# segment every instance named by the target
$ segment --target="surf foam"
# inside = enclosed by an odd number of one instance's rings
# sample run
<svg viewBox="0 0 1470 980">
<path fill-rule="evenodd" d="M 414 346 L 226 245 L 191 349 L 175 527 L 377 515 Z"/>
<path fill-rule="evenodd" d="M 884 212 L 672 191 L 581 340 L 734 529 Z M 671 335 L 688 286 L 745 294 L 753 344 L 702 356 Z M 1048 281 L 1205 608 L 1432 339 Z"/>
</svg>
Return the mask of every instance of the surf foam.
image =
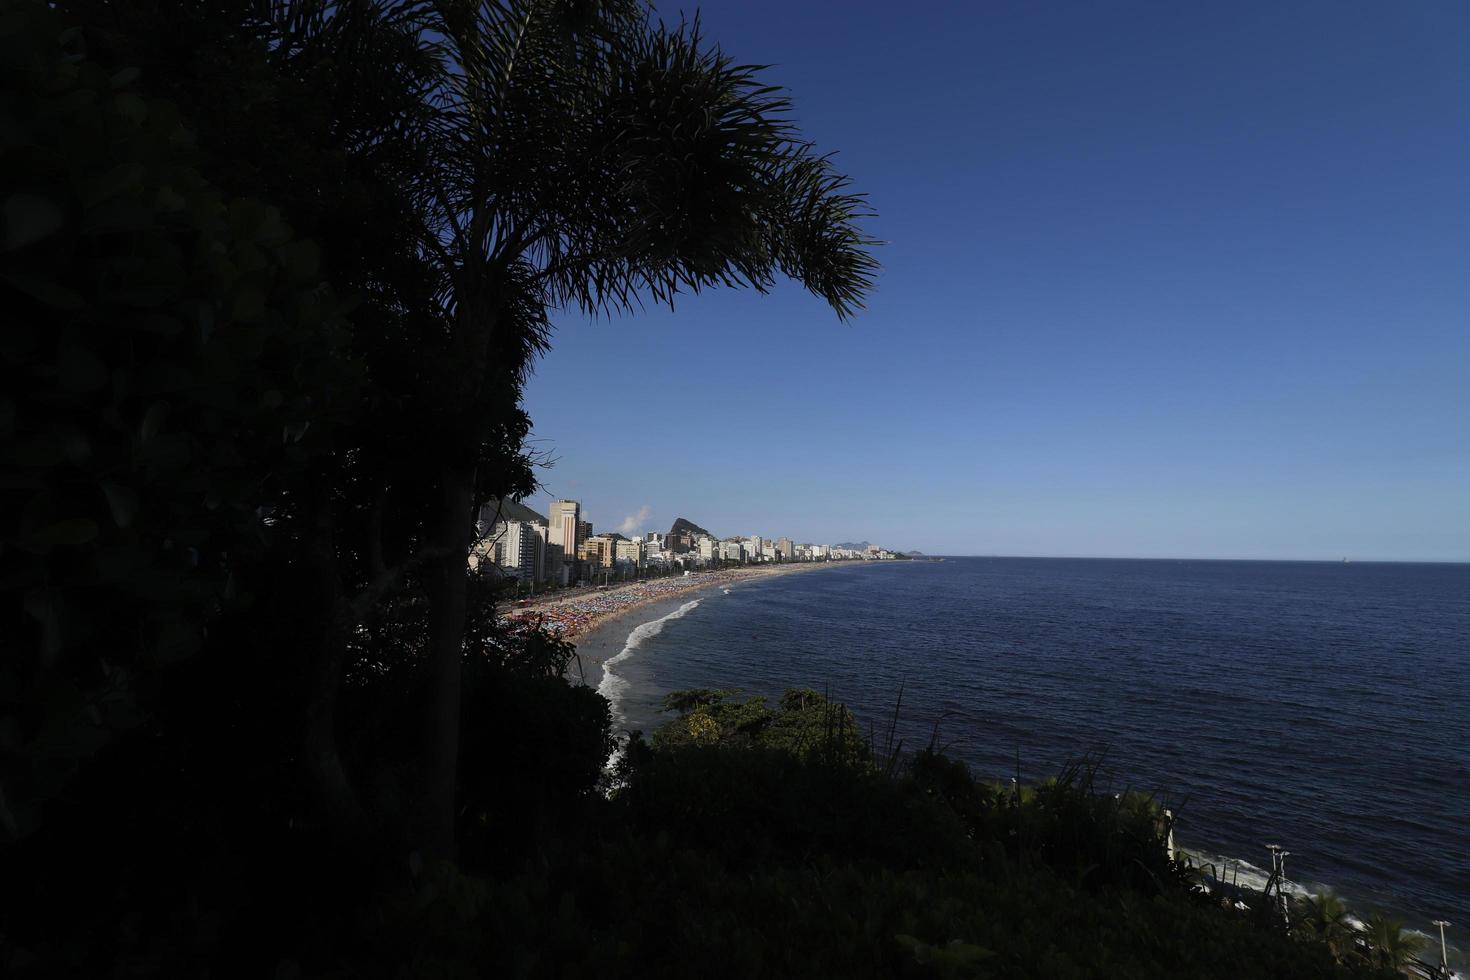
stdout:
<svg viewBox="0 0 1470 980">
<path fill-rule="evenodd" d="M 596 691 L 610 702 L 614 729 L 619 728 L 626 720 L 622 707 L 623 697 L 629 686 L 629 682 L 615 673 L 612 667 L 630 658 L 645 641 L 661 632 L 668 621 L 681 618 L 700 605 L 702 599 L 695 599 L 682 605 L 677 609 L 656 620 L 641 624 L 631 631 L 622 649 L 603 663 L 603 675 Z M 624 750 L 624 739 L 619 739 L 616 747 L 607 762 L 608 768 L 616 765 Z"/>
<path fill-rule="evenodd" d="M 1270 878 L 1270 872 L 1246 860 L 1212 854 L 1204 851 L 1181 847 L 1178 852 L 1191 858 L 1196 866 L 1213 865 L 1218 880 L 1260 893 Z M 1319 893 L 1324 886 L 1314 883 L 1303 883 L 1287 878 L 1283 882 L 1284 892 L 1294 897 L 1303 897 Z"/>
</svg>

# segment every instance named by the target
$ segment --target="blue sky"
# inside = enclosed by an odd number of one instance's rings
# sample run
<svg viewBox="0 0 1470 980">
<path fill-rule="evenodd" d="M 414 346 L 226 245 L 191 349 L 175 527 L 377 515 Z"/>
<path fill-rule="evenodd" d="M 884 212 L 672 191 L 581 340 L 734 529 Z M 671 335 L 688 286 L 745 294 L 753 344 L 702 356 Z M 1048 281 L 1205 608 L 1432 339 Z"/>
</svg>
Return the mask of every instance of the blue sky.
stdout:
<svg viewBox="0 0 1470 980">
<path fill-rule="evenodd" d="M 800 126 L 871 196 L 883 271 L 866 313 L 847 324 L 790 283 L 765 296 L 731 290 L 682 299 L 674 312 L 657 309 L 595 322 L 567 314 L 526 395 L 539 447 L 558 459 L 541 477 L 551 495 L 577 497 L 598 528 L 662 529 L 683 515 L 722 535 L 758 533 L 807 541 L 868 540 L 941 554 L 1470 560 L 1470 6 L 1459 2 L 1158 4 L 1026 3 L 796 3 L 714 2 L 701 8 L 705 31 L 739 61 L 773 65 L 767 77 L 791 90 Z"/>
</svg>

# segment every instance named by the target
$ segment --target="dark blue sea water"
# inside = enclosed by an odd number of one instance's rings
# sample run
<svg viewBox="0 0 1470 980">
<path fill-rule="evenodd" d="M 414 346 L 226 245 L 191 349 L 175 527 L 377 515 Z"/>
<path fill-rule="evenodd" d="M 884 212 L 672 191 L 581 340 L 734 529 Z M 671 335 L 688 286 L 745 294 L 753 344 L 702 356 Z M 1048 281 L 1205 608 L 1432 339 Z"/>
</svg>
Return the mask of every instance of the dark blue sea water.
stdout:
<svg viewBox="0 0 1470 980">
<path fill-rule="evenodd" d="M 1040 779 L 1086 752 L 1104 751 L 1112 786 L 1157 790 L 1179 815 L 1179 844 L 1211 856 L 1244 860 L 1242 879 L 1269 860 L 1264 843 L 1289 848 L 1288 876 L 1307 887 L 1331 886 L 1359 910 L 1387 909 L 1425 932 L 1431 919 L 1448 918 L 1470 941 L 1470 771 L 1470 565 L 960 558 L 937 562 L 855 564 L 743 583 L 727 594 L 716 591 L 654 627 L 643 627 L 611 668 L 617 711 L 624 725 L 650 732 L 664 720 L 658 704 L 671 689 L 728 686 L 773 696 L 789 686 L 824 687 L 882 732 L 903 689 L 897 732 L 910 746 L 923 745 L 938 722 L 940 740 L 981 774 L 1007 780 L 1019 762 L 1023 780 Z"/>
</svg>

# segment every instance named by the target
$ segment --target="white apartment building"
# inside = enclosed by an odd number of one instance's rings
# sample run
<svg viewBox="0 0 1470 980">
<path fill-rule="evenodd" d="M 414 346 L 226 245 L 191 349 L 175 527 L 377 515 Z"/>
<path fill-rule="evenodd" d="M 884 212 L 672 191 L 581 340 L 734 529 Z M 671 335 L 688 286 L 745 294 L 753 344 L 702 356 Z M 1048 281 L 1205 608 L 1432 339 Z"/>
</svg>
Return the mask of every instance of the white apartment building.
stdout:
<svg viewBox="0 0 1470 980">
<path fill-rule="evenodd" d="M 637 540 L 619 540 L 616 544 L 616 561 L 620 564 L 626 563 L 637 569 L 645 568 L 645 543 Z"/>
<path fill-rule="evenodd" d="M 519 520 L 498 522 L 492 531 L 496 563 L 513 576 L 524 581 L 538 581 L 543 577 L 544 555 L 544 541 L 535 524 Z"/>
</svg>

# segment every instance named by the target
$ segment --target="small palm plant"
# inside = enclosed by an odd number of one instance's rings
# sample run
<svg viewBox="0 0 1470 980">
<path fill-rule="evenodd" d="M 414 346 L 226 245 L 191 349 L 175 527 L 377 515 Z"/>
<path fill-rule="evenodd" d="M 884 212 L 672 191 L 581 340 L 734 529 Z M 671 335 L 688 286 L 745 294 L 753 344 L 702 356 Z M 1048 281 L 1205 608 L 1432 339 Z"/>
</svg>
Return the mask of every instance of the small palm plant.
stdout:
<svg viewBox="0 0 1470 980">
<path fill-rule="evenodd" d="M 1341 899 L 1329 890 L 1319 894 L 1302 897 L 1297 900 L 1294 927 L 1301 936 L 1323 941 L 1337 960 L 1341 962 L 1353 947 L 1354 931 L 1348 920 L 1348 911 Z"/>
<path fill-rule="evenodd" d="M 1367 945 L 1364 956 L 1371 966 L 1400 971 L 1424 948 L 1425 938 L 1404 930 L 1402 921 L 1376 912 L 1367 920 L 1362 936 Z"/>
</svg>

